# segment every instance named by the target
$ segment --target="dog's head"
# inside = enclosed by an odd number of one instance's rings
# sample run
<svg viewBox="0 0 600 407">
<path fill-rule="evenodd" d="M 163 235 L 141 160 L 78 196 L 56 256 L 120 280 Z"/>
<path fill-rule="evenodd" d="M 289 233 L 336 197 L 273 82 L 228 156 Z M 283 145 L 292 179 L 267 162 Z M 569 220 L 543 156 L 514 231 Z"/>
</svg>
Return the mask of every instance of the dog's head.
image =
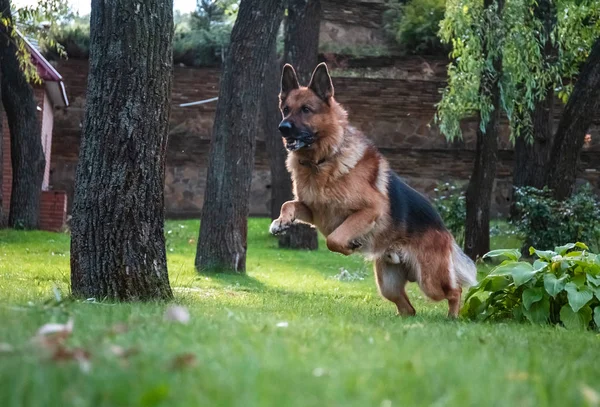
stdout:
<svg viewBox="0 0 600 407">
<path fill-rule="evenodd" d="M 290 151 L 297 151 L 301 149 L 312 149 L 321 144 L 333 143 L 331 138 L 340 132 L 339 130 L 341 119 L 345 119 L 345 113 L 333 98 L 334 91 L 330 75 L 325 63 L 321 63 L 315 69 L 308 87 L 300 86 L 296 73 L 291 65 L 287 64 L 284 66 L 281 81 L 280 108 L 283 118 L 279 126 L 286 148 Z"/>
</svg>

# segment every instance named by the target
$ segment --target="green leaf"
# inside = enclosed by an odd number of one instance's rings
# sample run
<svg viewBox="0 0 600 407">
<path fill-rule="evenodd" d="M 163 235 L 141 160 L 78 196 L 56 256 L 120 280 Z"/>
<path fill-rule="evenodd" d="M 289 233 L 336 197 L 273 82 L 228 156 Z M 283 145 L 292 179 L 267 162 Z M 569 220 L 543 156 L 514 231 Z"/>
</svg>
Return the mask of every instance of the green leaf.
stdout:
<svg viewBox="0 0 600 407">
<path fill-rule="evenodd" d="M 565 288 L 567 277 L 566 275 L 561 277 L 562 278 L 557 278 L 554 274 L 550 273 L 544 274 L 544 287 L 547 293 L 554 298 Z"/>
<path fill-rule="evenodd" d="M 523 300 L 523 304 L 526 310 L 530 309 L 531 305 L 541 300 L 544 293 L 542 287 L 537 287 L 533 288 L 528 288 L 523 291 L 522 296 Z"/>
<path fill-rule="evenodd" d="M 567 291 L 567 295 L 569 304 L 574 312 L 578 312 L 582 308 L 592 299 L 594 294 L 592 290 L 588 286 L 578 287 L 574 282 L 570 282 L 565 285 L 565 290 Z"/>
<path fill-rule="evenodd" d="M 538 272 L 543 270 L 549 266 L 549 263 L 545 261 L 541 260 L 535 260 L 533 264 L 533 268 Z"/>
<path fill-rule="evenodd" d="M 526 283 L 533 278 L 537 271 L 533 269 L 532 265 L 528 263 L 524 262 L 520 262 L 511 264 L 511 274 L 513 278 L 516 288 Z"/>
<path fill-rule="evenodd" d="M 586 274 L 587 280 L 589 283 L 597 287 L 600 287 L 600 275 L 596 276 L 595 276 L 591 274 Z"/>
<path fill-rule="evenodd" d="M 493 250 L 487 253 L 483 256 L 483 258 L 506 257 L 510 259 L 510 260 L 517 261 L 519 260 L 521 256 L 521 252 L 517 249 L 499 249 L 497 250 Z"/>
<path fill-rule="evenodd" d="M 586 279 L 586 275 L 584 274 L 576 274 L 571 278 L 571 282 L 575 284 L 576 286 L 580 288 L 584 286 L 585 284 Z"/>
<path fill-rule="evenodd" d="M 537 250 L 532 247 L 529 250 L 529 251 L 531 255 L 536 254 L 540 259 L 545 260 L 549 262 L 551 261 L 553 257 L 557 255 L 557 253 L 553 251 L 543 251 Z"/>
<path fill-rule="evenodd" d="M 600 329 L 600 305 L 599 305 L 594 308 L 594 320 L 597 329 Z"/>
<path fill-rule="evenodd" d="M 589 251 L 589 247 L 584 243 L 580 242 L 576 242 L 578 243 L 575 243 L 575 246 L 583 250 Z"/>
<path fill-rule="evenodd" d="M 588 306 L 581 308 L 577 312 L 573 311 L 571 307 L 565 304 L 561 309 L 560 313 L 560 317 L 561 321 L 567 329 L 572 330 L 583 330 L 587 329 L 592 318 L 592 309 Z"/>
<path fill-rule="evenodd" d="M 543 297 L 540 301 L 534 302 L 527 310 L 523 305 L 522 310 L 523 314 L 531 323 L 538 324 L 543 324 L 547 323 L 550 315 L 550 303 L 548 297 Z"/>
<path fill-rule="evenodd" d="M 497 276 L 488 276 L 485 280 L 482 285 L 482 289 L 486 291 L 494 292 L 499 291 L 507 287 L 511 282 L 507 275 L 503 276 Z"/>
<path fill-rule="evenodd" d="M 475 318 L 484 311 L 487 306 L 487 303 L 490 296 L 490 292 L 482 291 L 476 291 L 465 300 L 465 303 L 461 311 L 461 315 L 466 316 L 470 318 Z"/>
<path fill-rule="evenodd" d="M 565 245 L 555 247 L 555 252 L 562 256 L 566 254 L 567 252 L 577 246 L 573 243 L 570 243 Z"/>
</svg>

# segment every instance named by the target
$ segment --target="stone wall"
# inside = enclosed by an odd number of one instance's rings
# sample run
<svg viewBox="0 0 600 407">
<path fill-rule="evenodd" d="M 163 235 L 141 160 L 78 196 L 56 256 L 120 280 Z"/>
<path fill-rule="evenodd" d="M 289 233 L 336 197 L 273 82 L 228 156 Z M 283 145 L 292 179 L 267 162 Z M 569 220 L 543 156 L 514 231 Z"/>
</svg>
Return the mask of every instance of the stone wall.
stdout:
<svg viewBox="0 0 600 407">
<path fill-rule="evenodd" d="M 432 123 L 436 105 L 440 97 L 440 90 L 445 84 L 444 61 L 415 58 L 396 62 L 390 78 L 370 78 L 334 77 L 336 97 L 349 111 L 351 122 L 374 140 L 391 163 L 392 167 L 420 191 L 431 193 L 438 182 L 456 180 L 466 182 L 471 172 L 474 153 L 476 122 L 464 123 L 464 141 L 449 144 Z M 211 131 L 216 103 L 182 108 L 178 104 L 211 98 L 218 95 L 219 70 L 176 67 L 175 71 L 166 176 L 166 210 L 169 217 L 198 217 L 202 206 Z M 54 189 L 66 190 L 69 194 L 69 206 L 72 201 L 74 173 L 77 160 L 85 95 L 87 61 L 70 60 L 60 62 L 57 67 L 65 80 L 71 107 L 56 112 L 52 160 L 51 184 Z M 252 215 L 268 215 L 270 193 L 270 174 L 263 136 L 259 134 L 250 203 Z M 502 127 L 500 159 L 494 195 L 493 214 L 506 214 L 510 198 L 512 163 L 513 156 L 506 121 Z M 589 179 L 596 188 L 600 188 L 600 129 L 597 122 L 591 130 L 592 141 L 584 150 L 580 171 L 581 178 Z"/>
</svg>

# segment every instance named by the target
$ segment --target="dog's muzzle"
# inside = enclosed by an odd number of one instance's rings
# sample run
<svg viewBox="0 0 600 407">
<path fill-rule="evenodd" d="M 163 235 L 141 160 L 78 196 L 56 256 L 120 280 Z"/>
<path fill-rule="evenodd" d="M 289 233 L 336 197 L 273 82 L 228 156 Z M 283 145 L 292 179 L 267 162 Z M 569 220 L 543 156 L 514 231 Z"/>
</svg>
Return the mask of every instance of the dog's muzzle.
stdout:
<svg viewBox="0 0 600 407">
<path fill-rule="evenodd" d="M 300 130 L 292 123 L 288 121 L 284 120 L 279 126 L 279 130 L 282 134 L 285 140 L 285 147 L 290 151 L 296 151 L 304 147 L 309 146 L 313 143 L 315 138 L 313 134 L 309 132 L 304 130 Z"/>
</svg>

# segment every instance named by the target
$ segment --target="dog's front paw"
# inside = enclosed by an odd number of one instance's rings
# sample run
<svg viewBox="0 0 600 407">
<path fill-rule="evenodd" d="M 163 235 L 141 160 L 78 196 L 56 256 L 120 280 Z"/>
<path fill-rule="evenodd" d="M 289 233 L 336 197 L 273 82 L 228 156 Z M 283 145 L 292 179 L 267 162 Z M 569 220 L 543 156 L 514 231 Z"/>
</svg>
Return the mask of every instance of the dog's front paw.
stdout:
<svg viewBox="0 0 600 407">
<path fill-rule="evenodd" d="M 290 228 L 291 224 L 291 223 L 287 222 L 283 222 L 280 218 L 278 218 L 271 223 L 269 230 L 271 234 L 276 235 L 280 235 L 284 233 Z"/>
</svg>

